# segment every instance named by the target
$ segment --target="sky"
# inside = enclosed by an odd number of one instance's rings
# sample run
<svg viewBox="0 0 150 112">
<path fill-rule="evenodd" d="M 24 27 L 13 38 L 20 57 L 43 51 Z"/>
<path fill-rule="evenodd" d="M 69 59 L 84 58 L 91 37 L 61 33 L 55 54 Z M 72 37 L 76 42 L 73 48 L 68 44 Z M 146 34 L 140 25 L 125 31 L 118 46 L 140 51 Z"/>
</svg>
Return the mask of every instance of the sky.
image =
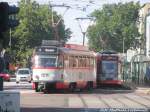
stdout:
<svg viewBox="0 0 150 112">
<path fill-rule="evenodd" d="M 83 36 L 82 32 L 86 32 L 87 27 L 93 22 L 89 19 L 78 19 L 78 22 L 76 18 L 85 18 L 89 15 L 95 10 L 97 9 L 101 9 L 103 5 L 104 4 L 108 4 L 121 2 L 123 3 L 133 1 L 135 2 L 140 1 L 141 5 L 145 3 L 150 3 L 150 0 L 34 0 L 40 4 L 47 4 L 51 3 L 53 5 L 62 5 L 64 4 L 71 7 L 68 9 L 65 7 L 53 7 L 53 10 L 57 11 L 58 14 L 62 15 L 64 22 L 66 26 L 66 28 L 70 28 L 72 32 L 71 38 L 69 39 L 68 43 L 74 44 L 78 44 L 82 45 L 83 41 Z M 12 5 L 16 5 L 19 0 L 0 0 L 0 2 L 7 2 Z M 88 41 L 87 36 L 85 39 L 85 42 L 87 45 Z"/>
</svg>

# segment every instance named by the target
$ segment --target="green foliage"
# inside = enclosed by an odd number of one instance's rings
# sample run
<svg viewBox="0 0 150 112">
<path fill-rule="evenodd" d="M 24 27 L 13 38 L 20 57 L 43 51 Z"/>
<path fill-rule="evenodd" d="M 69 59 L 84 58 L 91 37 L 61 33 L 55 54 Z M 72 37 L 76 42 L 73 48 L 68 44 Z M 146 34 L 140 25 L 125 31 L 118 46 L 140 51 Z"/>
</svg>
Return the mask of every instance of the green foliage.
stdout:
<svg viewBox="0 0 150 112">
<path fill-rule="evenodd" d="M 48 5 L 40 5 L 36 2 L 31 0 L 22 0 L 19 2 L 19 6 L 20 10 L 18 16 L 18 20 L 19 18 L 20 22 L 19 26 L 14 29 L 12 29 L 12 41 L 11 52 L 13 61 L 16 63 L 23 64 L 21 65 L 26 66 L 28 65 L 28 61 L 30 57 L 35 46 L 37 46 L 41 45 L 41 42 L 42 40 L 55 39 L 54 37 L 55 37 L 52 26 L 51 18 L 52 14 L 50 10 Z M 71 33 L 70 29 L 66 29 L 64 23 L 63 19 L 58 26 L 58 34 L 60 38 L 61 39 L 67 41 L 70 37 Z M 58 21 L 61 16 L 54 12 L 54 20 L 57 21 Z"/>
<path fill-rule="evenodd" d="M 139 36 L 137 25 L 138 15 L 138 11 L 140 7 L 139 3 L 129 2 L 130 3 L 121 4 L 123 3 L 113 4 L 108 4 L 104 5 L 102 9 L 94 11 L 92 14 L 92 16 L 96 18 L 96 20 L 95 25 L 91 26 L 88 30 L 89 44 L 90 48 L 95 50 L 97 51 L 109 49 L 110 50 L 114 50 L 120 52 L 124 51 L 123 50 L 123 41 L 124 39 L 125 47 L 125 51 L 130 47 L 134 39 Z"/>
</svg>

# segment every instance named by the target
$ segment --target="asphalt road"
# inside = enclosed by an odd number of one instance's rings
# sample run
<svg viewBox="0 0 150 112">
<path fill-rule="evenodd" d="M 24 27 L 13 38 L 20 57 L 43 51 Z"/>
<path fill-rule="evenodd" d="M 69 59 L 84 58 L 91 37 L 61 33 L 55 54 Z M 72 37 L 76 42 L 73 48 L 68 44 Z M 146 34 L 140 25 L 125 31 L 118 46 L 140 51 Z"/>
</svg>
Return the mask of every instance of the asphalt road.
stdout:
<svg viewBox="0 0 150 112">
<path fill-rule="evenodd" d="M 31 83 L 26 82 L 22 82 L 18 84 L 14 82 L 5 82 L 4 85 L 4 91 L 18 91 L 21 93 L 20 100 L 21 112 L 117 112 L 137 112 L 147 112 L 150 107 L 150 95 L 144 94 L 136 93 L 132 91 L 118 91 L 114 92 L 110 91 L 110 93 L 108 90 L 106 91 L 98 89 L 91 91 L 92 92 L 86 91 L 78 92 L 71 93 L 67 91 L 57 91 L 46 94 L 41 93 L 43 92 L 35 93 L 33 89 L 32 91 L 31 84 Z"/>
</svg>

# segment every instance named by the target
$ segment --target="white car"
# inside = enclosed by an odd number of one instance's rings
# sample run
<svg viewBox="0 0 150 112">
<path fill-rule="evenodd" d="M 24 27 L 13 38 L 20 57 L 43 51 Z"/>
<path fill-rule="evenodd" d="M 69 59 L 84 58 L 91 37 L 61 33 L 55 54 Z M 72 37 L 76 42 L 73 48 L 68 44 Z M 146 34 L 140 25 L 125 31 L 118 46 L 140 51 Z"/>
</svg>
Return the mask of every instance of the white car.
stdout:
<svg viewBox="0 0 150 112">
<path fill-rule="evenodd" d="M 27 82 L 31 83 L 32 77 L 32 73 L 30 69 L 28 68 L 21 68 L 17 70 L 16 75 L 16 83 L 19 83 L 21 81 L 29 81 Z"/>
</svg>

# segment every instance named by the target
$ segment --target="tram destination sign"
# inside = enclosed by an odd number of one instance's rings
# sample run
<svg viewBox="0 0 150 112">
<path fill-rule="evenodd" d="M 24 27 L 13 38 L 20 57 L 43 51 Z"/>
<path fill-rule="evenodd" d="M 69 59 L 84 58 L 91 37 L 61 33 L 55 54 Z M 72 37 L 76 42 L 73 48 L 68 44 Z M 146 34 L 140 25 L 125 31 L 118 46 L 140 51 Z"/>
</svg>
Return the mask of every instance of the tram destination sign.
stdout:
<svg viewBox="0 0 150 112">
<path fill-rule="evenodd" d="M 118 57 L 116 56 L 102 56 L 102 59 L 105 60 L 118 60 Z"/>
<path fill-rule="evenodd" d="M 57 51 L 58 51 L 56 47 L 40 47 L 36 48 L 36 50 L 37 53 L 41 53 L 44 54 L 42 53 L 47 54 L 51 53 L 49 54 L 53 53 L 57 53 Z"/>
</svg>

